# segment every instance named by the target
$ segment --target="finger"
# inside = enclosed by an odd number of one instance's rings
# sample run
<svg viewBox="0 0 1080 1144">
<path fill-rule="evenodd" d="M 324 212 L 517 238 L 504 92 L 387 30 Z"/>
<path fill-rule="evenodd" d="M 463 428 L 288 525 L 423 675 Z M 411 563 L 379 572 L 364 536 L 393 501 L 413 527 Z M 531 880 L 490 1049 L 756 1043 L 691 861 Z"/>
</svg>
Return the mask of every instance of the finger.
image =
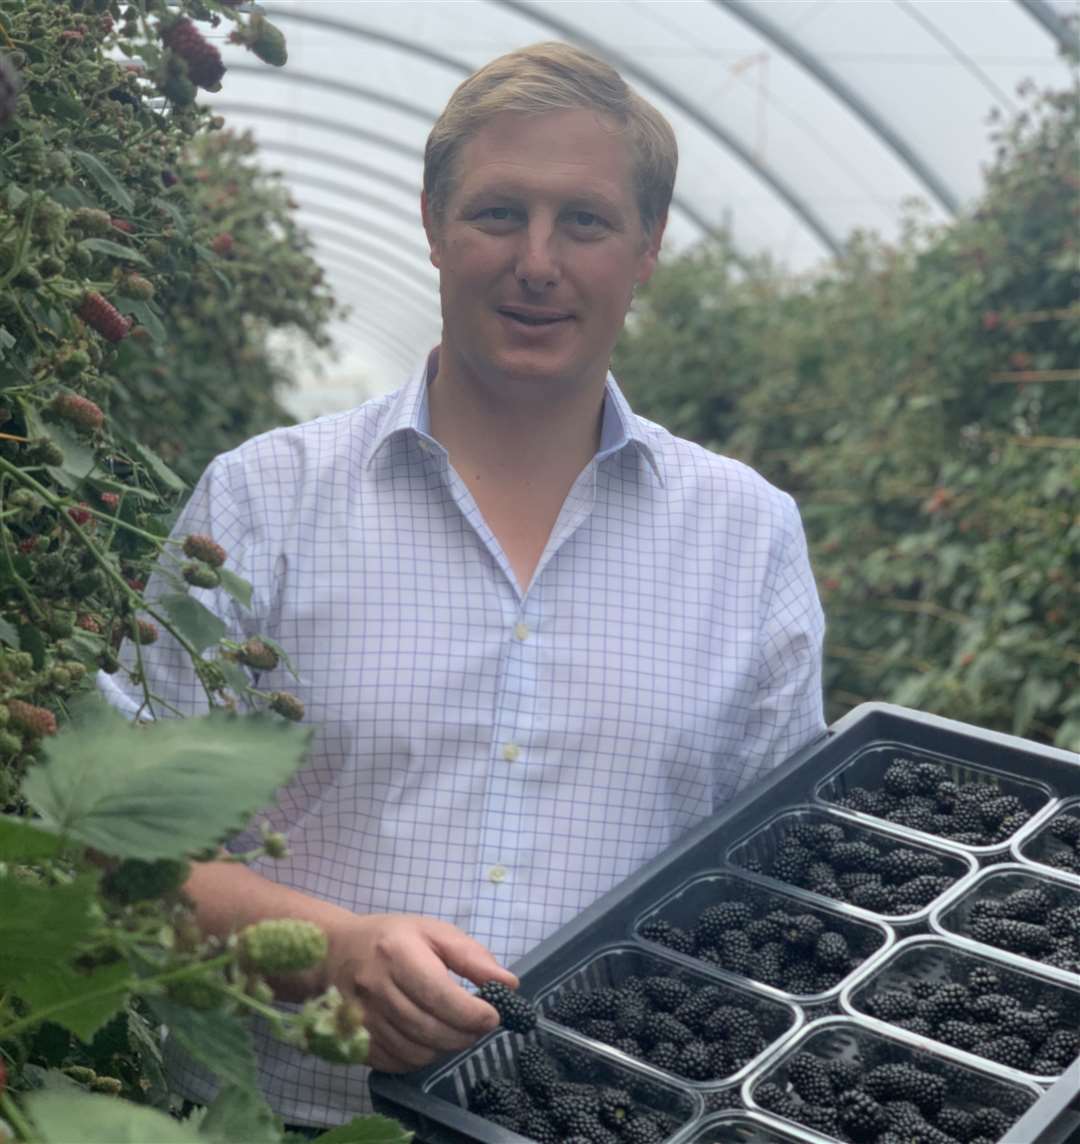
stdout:
<svg viewBox="0 0 1080 1144">
<path fill-rule="evenodd" d="M 461 1030 L 447 1024 L 444 1020 L 421 1009 L 399 988 L 391 982 L 383 991 L 379 1000 L 380 1018 L 412 1042 L 444 1052 L 457 1051 L 470 1047 L 477 1040 L 478 1034 L 474 1031 Z"/>
<path fill-rule="evenodd" d="M 455 927 L 447 925 L 437 927 L 432 934 L 434 947 L 446 965 L 454 972 L 478 985 L 491 980 L 496 980 L 516 990 L 520 983 L 516 975 L 502 966 L 484 946 Z"/>
<path fill-rule="evenodd" d="M 390 971 L 391 981 L 416 1009 L 456 1032 L 468 1034 L 474 1038 L 495 1028 L 499 1019 L 492 1020 L 492 1009 L 459 986 L 449 977 L 446 965 L 432 948 L 421 943 L 413 957 L 395 962 Z"/>
</svg>

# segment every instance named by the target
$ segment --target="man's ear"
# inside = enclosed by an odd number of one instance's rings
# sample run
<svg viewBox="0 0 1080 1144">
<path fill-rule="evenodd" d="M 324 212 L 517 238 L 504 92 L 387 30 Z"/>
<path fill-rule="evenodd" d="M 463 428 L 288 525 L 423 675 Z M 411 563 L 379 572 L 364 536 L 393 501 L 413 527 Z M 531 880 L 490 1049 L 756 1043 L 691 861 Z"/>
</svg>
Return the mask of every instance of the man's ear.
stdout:
<svg viewBox="0 0 1080 1144">
<path fill-rule="evenodd" d="M 426 191 L 422 190 L 420 200 L 422 221 L 429 245 L 429 257 L 433 266 L 439 268 L 441 259 L 439 248 L 438 229 L 432 214 Z"/>
<path fill-rule="evenodd" d="M 649 281 L 656 267 L 668 216 L 666 211 L 663 216 L 656 221 L 651 231 L 646 237 L 636 277 L 637 284 L 643 285 Z"/>
</svg>

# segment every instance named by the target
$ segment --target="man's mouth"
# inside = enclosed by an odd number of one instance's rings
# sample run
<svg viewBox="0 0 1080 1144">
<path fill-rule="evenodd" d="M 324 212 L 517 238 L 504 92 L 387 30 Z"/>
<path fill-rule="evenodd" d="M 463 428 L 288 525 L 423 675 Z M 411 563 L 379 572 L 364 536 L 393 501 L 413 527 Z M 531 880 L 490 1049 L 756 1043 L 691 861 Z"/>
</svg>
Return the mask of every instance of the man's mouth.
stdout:
<svg viewBox="0 0 1080 1144">
<path fill-rule="evenodd" d="M 500 308 L 498 312 L 502 315 L 520 324 L 530 326 L 538 326 L 549 325 L 564 321 L 570 320 L 572 316 L 567 314 L 533 312 L 504 308 Z"/>
</svg>

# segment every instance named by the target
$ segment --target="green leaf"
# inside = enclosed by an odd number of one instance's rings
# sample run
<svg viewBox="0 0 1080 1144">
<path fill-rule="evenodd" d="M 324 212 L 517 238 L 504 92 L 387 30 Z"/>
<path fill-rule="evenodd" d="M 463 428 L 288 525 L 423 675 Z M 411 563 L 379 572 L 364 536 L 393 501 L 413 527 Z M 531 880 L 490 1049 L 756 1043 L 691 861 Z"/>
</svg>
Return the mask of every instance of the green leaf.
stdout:
<svg viewBox="0 0 1080 1144">
<path fill-rule="evenodd" d="M 56 835 L 35 826 L 33 821 L 9 816 L 0 816 L 0 861 L 15 862 L 22 864 L 31 863 L 54 856 L 62 849 L 62 840 Z"/>
<path fill-rule="evenodd" d="M 95 253 L 102 254 L 148 266 L 150 265 L 149 261 L 138 251 L 128 248 L 119 243 L 104 238 L 87 238 L 78 243 L 79 248 Z M 114 298 L 114 303 L 121 312 L 125 312 L 125 307 L 118 305 Z"/>
<path fill-rule="evenodd" d="M 264 635 L 259 635 L 259 639 L 270 648 L 275 651 L 287 669 L 295 679 L 299 681 L 299 675 L 284 649 L 280 645 L 270 638 Z"/>
<path fill-rule="evenodd" d="M 144 1090 L 147 1102 L 163 1109 L 169 1106 L 169 1088 L 164 1066 L 162 1050 L 156 1021 L 152 1027 L 138 1007 L 132 1006 L 128 1008 L 126 1025 L 128 1046 L 137 1059 L 137 1067 L 141 1078 L 140 1085 Z"/>
<path fill-rule="evenodd" d="M 208 1068 L 226 1085 L 234 1085 L 244 1088 L 254 1087 L 257 1082 L 256 1060 L 250 1034 L 245 1024 L 235 1017 L 217 1010 L 196 1010 L 156 996 L 149 1003 L 154 1016 L 169 1029 L 170 1034 L 191 1057 Z"/>
<path fill-rule="evenodd" d="M 50 466 L 48 470 L 59 483 L 70 491 L 76 488 L 91 472 L 95 467 L 96 459 L 92 450 L 88 448 L 62 425 L 52 422 L 43 423 L 44 433 L 64 452 L 64 463 L 58 467 Z"/>
<path fill-rule="evenodd" d="M 24 973 L 15 986 L 18 996 L 35 1010 L 50 1007 L 49 1020 L 63 1027 L 88 1044 L 97 1031 L 125 1005 L 130 987 L 134 982 L 134 976 L 125 961 L 98 968 L 89 974 L 78 972 L 66 963 L 41 962 L 33 971 Z"/>
<path fill-rule="evenodd" d="M 206 1144 L 192 1129 L 162 1112 L 104 1095 L 50 1091 L 40 1091 L 25 1098 L 26 1108 L 38 1131 L 37 1137 L 45 1144 Z"/>
<path fill-rule="evenodd" d="M 412 1131 L 407 1131 L 397 1122 L 382 1116 L 370 1116 L 368 1117 L 355 1117 L 350 1121 L 314 1138 L 317 1144 L 409 1144 L 414 1138 Z"/>
<path fill-rule="evenodd" d="M 0 361 L 4 360 L 6 351 L 16 344 L 16 340 L 4 326 L 0 324 Z"/>
<path fill-rule="evenodd" d="M 179 858 L 215 845 L 244 826 L 251 815 L 271 802 L 275 790 L 286 782 L 301 763 L 310 738 L 310 730 L 263 715 L 236 717 L 218 711 L 204 717 L 161 721 L 149 726 L 133 727 L 102 700 L 85 703 L 83 718 L 71 722 L 45 746 L 47 761 L 31 771 L 23 782 L 23 795 L 46 822 L 74 840 L 112 856 L 144 859 Z"/>
<path fill-rule="evenodd" d="M 251 583 L 234 573 L 222 568 L 219 573 L 222 588 L 245 609 L 250 609 L 253 589 Z"/>
<path fill-rule="evenodd" d="M 105 649 L 105 640 L 101 636 L 76 628 L 70 636 L 65 637 L 65 644 L 70 645 L 76 659 L 87 667 L 96 669 L 99 657 Z"/>
<path fill-rule="evenodd" d="M 259 1093 L 250 1086 L 223 1086 L 208 1108 L 199 1125 L 199 1135 L 218 1144 L 234 1144 L 239 1141 L 249 1144 L 278 1144 L 281 1137 L 274 1114 Z"/>
<path fill-rule="evenodd" d="M 32 975 L 42 963 L 64 962 L 95 927 L 97 873 L 80 875 L 70 883 L 46 886 L 10 875 L 0 876 L 0 916 L 3 920 L 3 943 L 0 947 L 0 981 L 16 984 L 28 975 Z"/>
<path fill-rule="evenodd" d="M 176 593 L 163 596 L 159 602 L 177 629 L 194 647 L 199 652 L 219 642 L 227 633 L 227 628 L 223 621 L 201 603 L 186 593 Z"/>
<path fill-rule="evenodd" d="M 12 647 L 19 648 L 19 637 L 17 629 L 7 619 L 0 618 L 0 640 Z"/>
<path fill-rule="evenodd" d="M 152 304 L 142 299 L 134 299 L 127 296 L 121 296 L 113 299 L 114 303 L 121 313 L 133 315 L 139 325 L 144 327 L 155 342 L 163 343 L 168 340 L 167 332 Z"/>
<path fill-rule="evenodd" d="M 244 668 L 237 664 L 220 658 L 217 663 L 228 686 L 240 695 L 251 686 L 251 681 Z"/>
<path fill-rule="evenodd" d="M 31 654 L 35 670 L 41 670 L 45 661 L 45 640 L 40 630 L 33 624 L 25 624 L 18 627 L 20 649 Z"/>
<path fill-rule="evenodd" d="M 166 487 L 177 493 L 182 494 L 188 492 L 188 485 L 148 446 L 131 440 L 127 445 L 128 450 L 132 456 L 148 468 L 154 477 Z"/>
<path fill-rule="evenodd" d="M 71 153 L 73 158 L 81 165 L 91 179 L 106 196 L 127 211 L 132 211 L 134 207 L 133 199 L 114 173 L 94 155 L 88 152 L 77 150 Z"/>
</svg>

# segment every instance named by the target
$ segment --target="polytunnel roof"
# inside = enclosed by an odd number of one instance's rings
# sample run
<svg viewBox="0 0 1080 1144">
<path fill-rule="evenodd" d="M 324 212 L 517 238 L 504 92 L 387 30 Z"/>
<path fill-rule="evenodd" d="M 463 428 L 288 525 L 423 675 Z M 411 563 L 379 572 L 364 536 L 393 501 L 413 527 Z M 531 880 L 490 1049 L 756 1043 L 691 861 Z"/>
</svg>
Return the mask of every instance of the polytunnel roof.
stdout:
<svg viewBox="0 0 1080 1144">
<path fill-rule="evenodd" d="M 218 34 L 228 73 L 221 92 L 204 98 L 238 130 L 251 129 L 270 167 L 282 170 L 335 293 L 354 313 L 333 331 L 347 358 L 367 374 L 370 391 L 395 387 L 439 336 L 437 273 L 429 262 L 419 209 L 424 141 L 435 119 L 462 78 L 503 52 L 550 38 L 575 43 L 609 60 L 673 125 L 680 147 L 679 172 L 663 250 L 684 251 L 713 230 L 728 229 L 738 250 L 769 253 L 794 272 L 809 270 L 831 256 L 856 227 L 896 237 L 906 199 L 924 200 L 929 220 L 944 220 L 978 195 L 990 152 L 988 114 L 1014 110 L 1019 81 L 1062 87 L 1069 79 L 1058 45 L 1075 40 L 1080 0 L 494 0 L 266 0 L 258 6 L 288 37 L 289 61 L 273 70 Z M 356 392 L 324 397 L 323 406 L 355 404 Z"/>
</svg>

